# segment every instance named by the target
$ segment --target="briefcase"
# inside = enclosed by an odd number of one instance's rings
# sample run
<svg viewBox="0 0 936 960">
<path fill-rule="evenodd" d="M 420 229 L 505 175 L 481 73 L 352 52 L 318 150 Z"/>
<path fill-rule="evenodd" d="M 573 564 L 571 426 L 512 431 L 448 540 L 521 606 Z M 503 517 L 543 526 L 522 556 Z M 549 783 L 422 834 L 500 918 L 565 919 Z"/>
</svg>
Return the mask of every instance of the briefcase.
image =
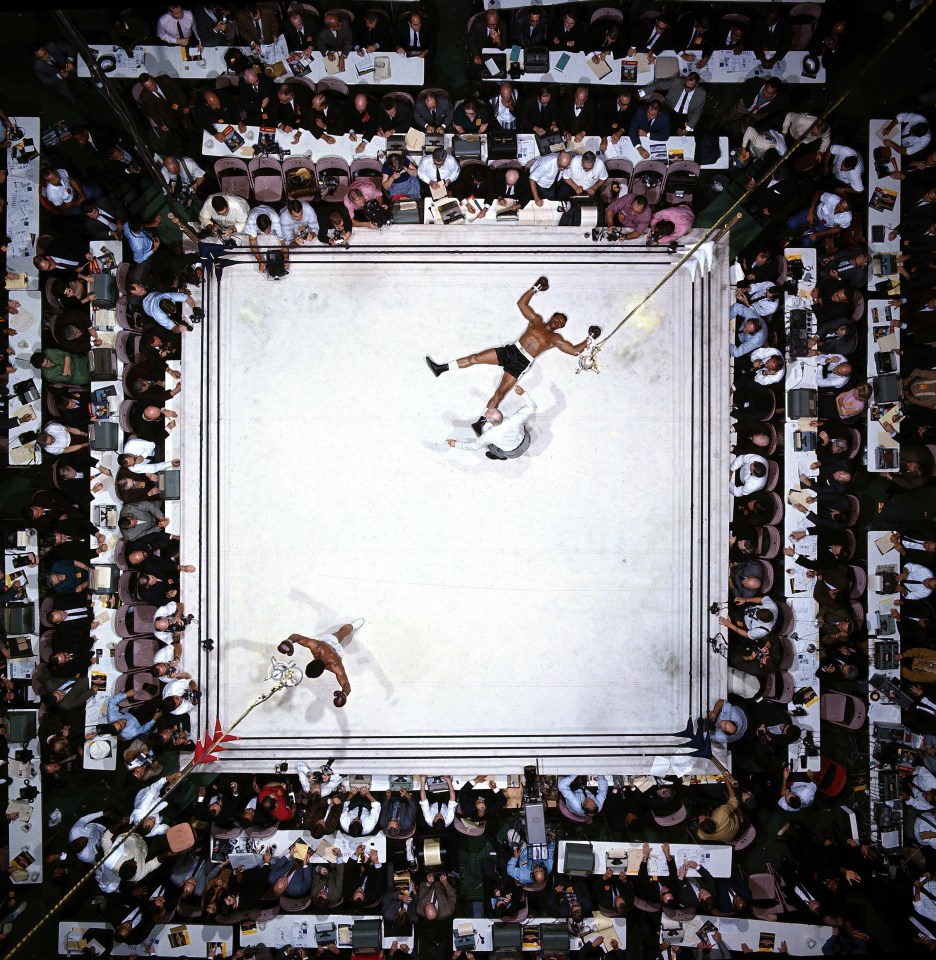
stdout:
<svg viewBox="0 0 936 960">
<path fill-rule="evenodd" d="M 3 632 L 7 635 L 16 634 L 32 634 L 35 630 L 35 603 L 13 603 L 3 608 L 2 615 Z"/>
<path fill-rule="evenodd" d="M 524 73 L 533 74 L 542 74 L 548 72 L 549 68 L 549 52 L 546 47 L 528 47 L 524 52 L 523 59 L 523 67 Z"/>
<path fill-rule="evenodd" d="M 482 147 L 480 136 L 476 135 L 457 135 L 453 138 L 452 149 L 453 154 L 458 160 L 469 159 L 481 159 Z"/>
<path fill-rule="evenodd" d="M 875 403 L 892 403 L 897 401 L 902 398 L 902 381 L 899 374 L 887 374 L 887 375 L 872 377 L 872 381 L 873 398 Z"/>
<path fill-rule="evenodd" d="M 387 138 L 386 147 L 387 153 L 401 153 L 405 151 L 406 134 L 396 134 L 396 133 Z"/>
<path fill-rule="evenodd" d="M 565 865 L 564 872 L 571 876 L 589 876 L 593 873 L 595 861 L 594 849 L 591 842 L 566 843 L 565 854 Z"/>
<path fill-rule="evenodd" d="M 488 160 L 505 159 L 517 159 L 517 135 L 515 131 L 497 131 L 488 134 Z"/>
</svg>

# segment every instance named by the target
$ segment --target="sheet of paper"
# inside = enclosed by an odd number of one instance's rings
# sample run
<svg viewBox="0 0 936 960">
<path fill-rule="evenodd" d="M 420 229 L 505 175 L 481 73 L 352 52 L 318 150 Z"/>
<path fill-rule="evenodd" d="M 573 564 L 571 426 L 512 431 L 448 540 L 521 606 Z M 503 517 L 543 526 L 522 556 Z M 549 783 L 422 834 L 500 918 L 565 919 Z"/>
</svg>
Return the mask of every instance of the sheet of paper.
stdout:
<svg viewBox="0 0 936 960">
<path fill-rule="evenodd" d="M 671 764 L 670 758 L 663 756 L 655 756 L 651 767 L 650 776 L 663 777 L 669 773 Z"/>
</svg>

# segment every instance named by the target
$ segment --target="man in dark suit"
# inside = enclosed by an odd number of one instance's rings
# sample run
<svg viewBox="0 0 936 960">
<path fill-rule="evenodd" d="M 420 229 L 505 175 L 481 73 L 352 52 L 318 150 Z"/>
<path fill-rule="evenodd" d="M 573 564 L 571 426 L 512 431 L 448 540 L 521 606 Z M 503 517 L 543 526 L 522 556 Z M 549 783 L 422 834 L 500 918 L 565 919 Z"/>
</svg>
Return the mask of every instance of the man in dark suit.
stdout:
<svg viewBox="0 0 936 960">
<path fill-rule="evenodd" d="M 474 19 L 468 32 L 468 45 L 469 55 L 474 66 L 480 66 L 482 62 L 482 51 L 486 48 L 505 49 L 508 45 L 507 25 L 501 17 L 497 10 L 488 10 Z"/>
<path fill-rule="evenodd" d="M 615 98 L 607 98 L 599 107 L 597 131 L 602 137 L 610 138 L 616 142 L 629 132 L 631 122 L 637 109 L 637 105 L 634 101 L 634 92 L 629 88 L 621 88 Z"/>
<path fill-rule="evenodd" d="M 398 22 L 395 34 L 395 40 L 397 52 L 409 56 L 416 56 L 426 59 L 432 52 L 435 45 L 435 39 L 433 29 L 429 23 L 425 21 L 419 13 L 414 11 L 409 14 L 407 18 Z"/>
<path fill-rule="evenodd" d="M 319 52 L 326 55 L 335 54 L 345 58 L 350 53 L 353 43 L 353 37 L 349 22 L 337 14 L 330 13 L 325 16 L 323 25 L 317 34 L 317 45 Z"/>
<path fill-rule="evenodd" d="M 517 114 L 521 132 L 528 133 L 535 133 L 539 136 L 560 132 L 557 121 L 558 107 L 552 87 L 542 86 L 537 89 L 535 96 L 527 96 L 520 100 Z"/>
<path fill-rule="evenodd" d="M 671 133 L 671 121 L 669 115 L 658 100 L 649 100 L 638 106 L 632 119 L 629 134 L 632 143 L 644 159 L 649 158 L 649 152 L 641 145 L 640 138 L 645 136 L 654 141 L 664 141 L 668 139 Z"/>
<path fill-rule="evenodd" d="M 159 127 L 164 132 L 171 132 L 182 136 L 186 130 L 189 108 L 186 96 L 177 84 L 167 76 L 152 77 L 149 73 L 143 73 L 139 78 L 142 88 L 139 95 L 138 104 L 145 116 Z"/>
<path fill-rule="evenodd" d="M 364 50 L 372 53 L 382 51 L 392 50 L 392 40 L 390 27 L 388 21 L 378 13 L 373 11 L 368 11 L 358 16 L 354 22 L 354 48 Z"/>
<path fill-rule="evenodd" d="M 683 58 L 695 64 L 696 69 L 704 68 L 718 44 L 717 32 L 712 28 L 710 18 L 703 13 L 694 17 L 687 25 L 685 29 L 677 33 L 674 44 L 674 49 L 683 53 Z"/>
<path fill-rule="evenodd" d="M 588 87 L 578 86 L 572 97 L 568 99 L 560 106 L 557 121 L 560 130 L 565 138 L 580 141 L 586 136 L 595 133 L 597 120 L 594 102 L 590 99 Z"/>
<path fill-rule="evenodd" d="M 773 7 L 765 11 L 762 17 L 758 19 L 754 26 L 750 39 L 751 47 L 760 60 L 763 66 L 768 68 L 783 58 L 790 49 L 791 41 L 791 33 L 788 21 L 777 8 Z"/>
<path fill-rule="evenodd" d="M 243 41 L 256 50 L 262 45 L 266 45 L 274 43 L 280 31 L 278 17 L 274 11 L 265 6 L 261 9 L 256 3 L 251 3 L 236 16 L 237 31 Z"/>
<path fill-rule="evenodd" d="M 374 98 L 358 92 L 353 99 L 351 106 L 345 110 L 349 130 L 366 140 L 370 140 L 376 135 L 380 118 L 380 106 Z"/>
<path fill-rule="evenodd" d="M 344 135 L 348 131 L 347 120 L 341 106 L 337 101 L 322 93 L 317 93 L 312 98 L 310 111 L 311 123 L 308 127 L 313 136 L 324 140 L 329 143 L 333 143 L 335 137 Z"/>
<path fill-rule="evenodd" d="M 752 192 L 746 202 L 747 209 L 759 220 L 773 220 L 777 218 L 785 218 L 797 203 L 799 190 L 796 180 L 790 176 L 788 167 L 784 165 L 779 167 L 766 182 Z M 772 165 L 780 156 L 774 151 L 769 151 L 762 159 L 762 163 Z M 751 175 L 748 180 L 747 189 L 752 189 L 756 179 Z M 749 167 L 748 174 L 752 173 Z"/>
<path fill-rule="evenodd" d="M 527 171 L 508 168 L 494 170 L 494 182 L 495 196 L 510 203 L 515 203 L 520 207 L 525 206 L 532 198 Z"/>
<path fill-rule="evenodd" d="M 413 110 L 408 101 L 404 99 L 386 95 L 382 100 L 378 125 L 378 135 L 388 137 L 396 133 L 405 134 L 414 123 Z"/>
<path fill-rule="evenodd" d="M 193 112 L 194 119 L 199 127 L 219 139 L 218 125 L 229 125 L 236 126 L 241 125 L 241 116 L 240 109 L 232 96 L 227 89 L 216 90 L 210 89 L 204 91 L 195 106 Z"/>
<path fill-rule="evenodd" d="M 552 27 L 548 32 L 548 46 L 554 50 L 568 52 L 575 52 L 583 49 L 585 34 L 585 27 L 581 16 L 578 11 L 573 8 L 567 8 L 556 19 Z"/>
<path fill-rule="evenodd" d="M 452 129 L 454 118 L 452 103 L 448 96 L 427 91 L 417 98 L 413 118 L 414 125 L 419 129 L 429 133 L 443 133 Z"/>
<path fill-rule="evenodd" d="M 666 102 L 673 114 L 672 118 L 675 135 L 682 136 L 697 129 L 704 107 L 707 95 L 697 72 L 693 71 L 684 77 L 678 76 L 664 82 L 660 89 L 666 89 Z"/>
<path fill-rule="evenodd" d="M 633 41 L 629 51 L 630 56 L 637 52 L 649 53 L 651 62 L 656 55 L 665 50 L 674 49 L 674 36 L 672 16 L 666 12 L 662 12 L 653 20 L 640 20 L 633 34 Z"/>
<path fill-rule="evenodd" d="M 216 3 L 197 5 L 194 10 L 196 32 L 205 47 L 230 46 L 236 39 L 236 27 L 227 9 L 224 5 Z"/>
<path fill-rule="evenodd" d="M 258 74 L 254 68 L 248 68 L 243 73 L 238 88 L 238 96 L 241 107 L 245 115 L 244 120 L 248 125 L 259 126 L 266 126 L 276 122 L 273 118 L 276 110 L 276 85 L 273 80 L 264 74 Z"/>
<path fill-rule="evenodd" d="M 494 185 L 492 171 L 486 165 L 466 164 L 462 169 L 458 177 L 451 186 L 450 191 L 451 195 L 461 200 L 473 197 L 490 204 L 494 198 Z"/>
<path fill-rule="evenodd" d="M 54 89 L 56 93 L 72 105 L 77 107 L 77 102 L 70 88 L 68 81 L 75 76 L 76 56 L 74 48 L 65 43 L 51 41 L 44 43 L 35 43 L 32 48 L 34 73 L 39 82 Z"/>
<path fill-rule="evenodd" d="M 295 129 L 307 129 L 312 122 L 311 112 L 312 92 L 308 85 L 301 83 L 291 83 L 287 82 L 277 86 L 276 108 L 274 118 L 277 122 L 277 126 L 286 132 L 290 132 Z"/>
<path fill-rule="evenodd" d="M 316 42 L 317 24 L 312 16 L 304 16 L 302 9 L 297 9 L 290 12 L 282 31 L 287 45 L 287 49 L 292 53 L 298 53 L 307 59 L 312 55 Z"/>
<path fill-rule="evenodd" d="M 730 136 L 740 136 L 746 126 L 751 125 L 758 129 L 764 129 L 771 117 L 782 115 L 785 99 L 782 94 L 782 80 L 772 77 L 764 79 L 755 77 L 748 80 L 742 85 L 740 97 L 722 120 L 721 126 L 728 131 Z"/>
<path fill-rule="evenodd" d="M 539 10 L 534 8 L 529 10 L 521 10 L 516 15 L 510 37 L 512 43 L 523 48 L 546 45 L 548 25 L 546 16 Z"/>
</svg>

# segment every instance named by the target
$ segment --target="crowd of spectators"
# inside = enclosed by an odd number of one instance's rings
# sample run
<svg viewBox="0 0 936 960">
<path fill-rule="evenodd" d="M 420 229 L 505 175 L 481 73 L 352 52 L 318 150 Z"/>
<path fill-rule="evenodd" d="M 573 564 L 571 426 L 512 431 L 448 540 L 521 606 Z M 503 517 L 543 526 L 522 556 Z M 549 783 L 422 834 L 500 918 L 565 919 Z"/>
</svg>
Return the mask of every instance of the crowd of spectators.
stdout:
<svg viewBox="0 0 936 960">
<path fill-rule="evenodd" d="M 197 47 L 239 45 L 248 53 L 234 86 L 141 74 L 128 101 L 135 105 L 150 142 L 144 161 L 140 143 L 95 118 L 43 152 L 39 270 L 43 301 L 43 349 L 29 359 L 42 379 L 44 416 L 36 441 L 43 448 L 46 481 L 34 489 L 18 525 L 34 530 L 41 590 L 39 664 L 30 683 L 38 697 L 42 786 L 50 806 L 73 789 L 87 798 L 81 813 L 49 837 L 47 878 L 66 889 L 93 867 L 95 889 L 81 908 L 114 929 L 98 934 L 105 942 L 142 945 L 155 926 L 175 919 L 233 924 L 282 912 L 374 916 L 400 938 L 463 915 L 479 900 L 483 915 L 506 922 L 539 915 L 579 923 L 593 911 L 628 919 L 628 949 L 638 942 L 648 957 L 661 948 L 661 921 L 696 916 L 773 919 L 831 926 L 824 952 L 888 951 L 892 944 L 870 940 L 875 911 L 894 903 L 905 914 L 911 880 L 922 945 L 936 946 L 933 511 L 919 510 L 916 490 L 933 488 L 936 156 L 927 115 L 914 106 L 895 118 L 900 127 L 898 177 L 904 194 L 899 238 L 906 418 L 899 424 L 900 465 L 892 474 L 872 475 L 862 468 L 864 416 L 872 391 L 863 375 L 870 260 L 865 212 L 867 133 L 824 118 L 777 75 L 758 76 L 730 89 L 724 104 L 699 76 L 716 50 L 752 51 L 770 72 L 793 45 L 792 22 L 774 3 L 747 16 L 723 8 L 592 14 L 594 5 L 479 12 L 467 26 L 467 83 L 461 97 L 435 87 L 375 96 L 373 87 L 319 91 L 297 79 L 277 84 L 248 59 L 280 34 L 297 55 L 316 50 L 343 64 L 361 48 L 422 57 L 430 72 L 437 47 L 431 11 L 406 10 L 395 22 L 381 10 L 324 11 L 306 4 L 172 6 L 160 14 L 113 11 L 110 40 L 130 50 L 145 42 Z M 456 198 L 540 206 L 543 201 L 593 196 L 599 205 L 598 222 L 614 242 L 676 243 L 693 228 L 713 190 L 665 191 L 662 182 L 621 174 L 604 152 L 624 138 L 647 160 L 646 140 L 694 136 L 700 155 L 718 136 L 728 136 L 731 172 L 721 178 L 742 192 L 758 240 L 738 255 L 740 274 L 727 320 L 735 375 L 729 606 L 722 618 L 730 667 L 760 682 L 756 696 L 718 700 L 691 731 L 702 753 L 727 746 L 734 775 L 705 790 L 661 777 L 647 790 L 621 778 L 559 777 L 546 850 L 530 850 L 518 805 L 482 776 L 456 790 L 451 777 L 425 777 L 376 797 L 369 788 L 319 765 L 299 763 L 294 774 L 196 776 L 176 787 L 180 756 L 193 748 L 189 717 L 200 696 L 186 646 L 183 545 L 169 530 L 160 475 L 181 465 L 164 450 L 179 417 L 170 404 L 190 375 L 184 366 L 184 339 L 200 319 L 200 286 L 217 249 L 247 247 L 271 277 L 287 276 L 292 253 L 306 243 L 346 244 L 357 230 L 383 228 L 400 200 L 422 200 L 440 183 Z M 783 696 L 784 659 L 790 654 L 781 584 L 787 563 L 807 568 L 818 604 L 820 697 L 840 692 L 867 697 L 868 630 L 859 587 L 861 535 L 873 515 L 895 518 L 907 728 L 926 737 L 902 773 L 908 820 L 902 889 L 888 878 L 883 851 L 838 827 L 823 833 L 806 810 L 830 812 L 859 788 L 866 766 L 846 770 L 848 785 L 830 786 L 826 761 L 819 773 L 800 774 L 789 766 L 790 745 L 806 737 L 797 724 L 803 706 Z M 531 133 L 565 146 L 527 164 L 459 162 L 449 148 L 419 155 L 394 150 L 333 195 L 290 198 L 277 206 L 221 189 L 201 147 L 218 124 L 275 126 L 328 141 L 351 134 L 361 144 L 414 127 L 426 133 Z M 770 486 L 782 456 L 783 391 L 787 363 L 783 309 L 790 247 L 816 247 L 820 274 L 813 295 L 816 334 L 809 349 L 821 359 L 816 478 L 805 477 L 804 525 L 776 548 L 784 508 Z M 484 50 L 540 47 L 588 53 L 596 60 L 675 49 L 696 71 L 649 85 L 596 88 L 484 81 Z M 93 451 L 89 431 L 102 401 L 92 390 L 88 350 L 97 344 L 95 276 L 112 272 L 122 318 L 123 443 L 118 452 Z M 602 833 L 614 839 L 644 842 L 662 849 L 667 875 L 648 876 L 646 843 L 636 872 L 565 876 L 556 870 L 557 841 Z M 101 612 L 120 621 L 119 677 L 106 702 L 106 723 L 89 727 L 84 706 L 98 691 L 95 632 Z M 63 41 L 43 39 L 32 50 L 35 79 L 82 111 L 75 51 Z M 834 81 L 850 58 L 855 20 L 831 4 L 805 43 Z M 184 247 L 166 215 L 131 203 L 126 186 L 141 187 L 155 161 L 172 201 L 171 209 L 200 231 L 200 250 Z M 120 757 L 115 790 L 104 805 L 90 800 L 94 780 L 82 769 L 89 741 L 114 737 Z M 731 877 L 716 878 L 696 864 L 693 877 L 672 861 L 669 843 L 733 844 Z M 766 902 L 748 880 L 768 838 L 786 846 L 772 863 L 783 901 Z M 480 867 L 483 890 L 462 889 L 459 850 L 477 836 L 490 845 Z M 91 559 L 106 555 L 119 569 L 120 586 L 110 602 L 93 592 Z M 226 840 L 255 840 L 260 862 L 244 870 L 217 853 Z M 110 491 L 119 507 L 117 530 L 92 523 L 91 497 Z M 262 842 L 278 831 L 302 831 L 310 851 L 272 850 Z M 5 937 L 25 906 L 2 871 Z M 352 838 L 348 853 L 311 860 L 320 839 Z M 110 269 L 89 254 L 92 241 L 113 241 L 122 249 Z M 4 677 L 4 708 L 28 706 L 23 687 Z M 4 297 L 7 334 L 14 335 L 18 303 Z M 817 559 L 798 554 L 803 537 L 817 535 Z M 385 861 L 365 841 L 382 833 L 388 846 Z M 22 586 L 6 585 L 4 603 L 22 599 Z M 441 852 L 441 864 L 426 866 L 425 846 Z M 599 137 L 598 149 L 579 149 L 585 137 Z"/>
</svg>

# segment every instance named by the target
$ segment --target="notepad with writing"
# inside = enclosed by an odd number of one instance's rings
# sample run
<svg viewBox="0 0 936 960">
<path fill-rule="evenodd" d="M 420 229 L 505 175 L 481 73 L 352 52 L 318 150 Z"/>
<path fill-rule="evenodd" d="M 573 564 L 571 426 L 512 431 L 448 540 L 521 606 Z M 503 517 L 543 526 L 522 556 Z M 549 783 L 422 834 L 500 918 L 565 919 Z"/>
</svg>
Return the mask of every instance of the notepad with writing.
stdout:
<svg viewBox="0 0 936 960">
<path fill-rule="evenodd" d="M 405 136 L 404 147 L 407 152 L 422 152 L 424 148 L 426 136 L 424 132 L 410 126 Z"/>
</svg>

